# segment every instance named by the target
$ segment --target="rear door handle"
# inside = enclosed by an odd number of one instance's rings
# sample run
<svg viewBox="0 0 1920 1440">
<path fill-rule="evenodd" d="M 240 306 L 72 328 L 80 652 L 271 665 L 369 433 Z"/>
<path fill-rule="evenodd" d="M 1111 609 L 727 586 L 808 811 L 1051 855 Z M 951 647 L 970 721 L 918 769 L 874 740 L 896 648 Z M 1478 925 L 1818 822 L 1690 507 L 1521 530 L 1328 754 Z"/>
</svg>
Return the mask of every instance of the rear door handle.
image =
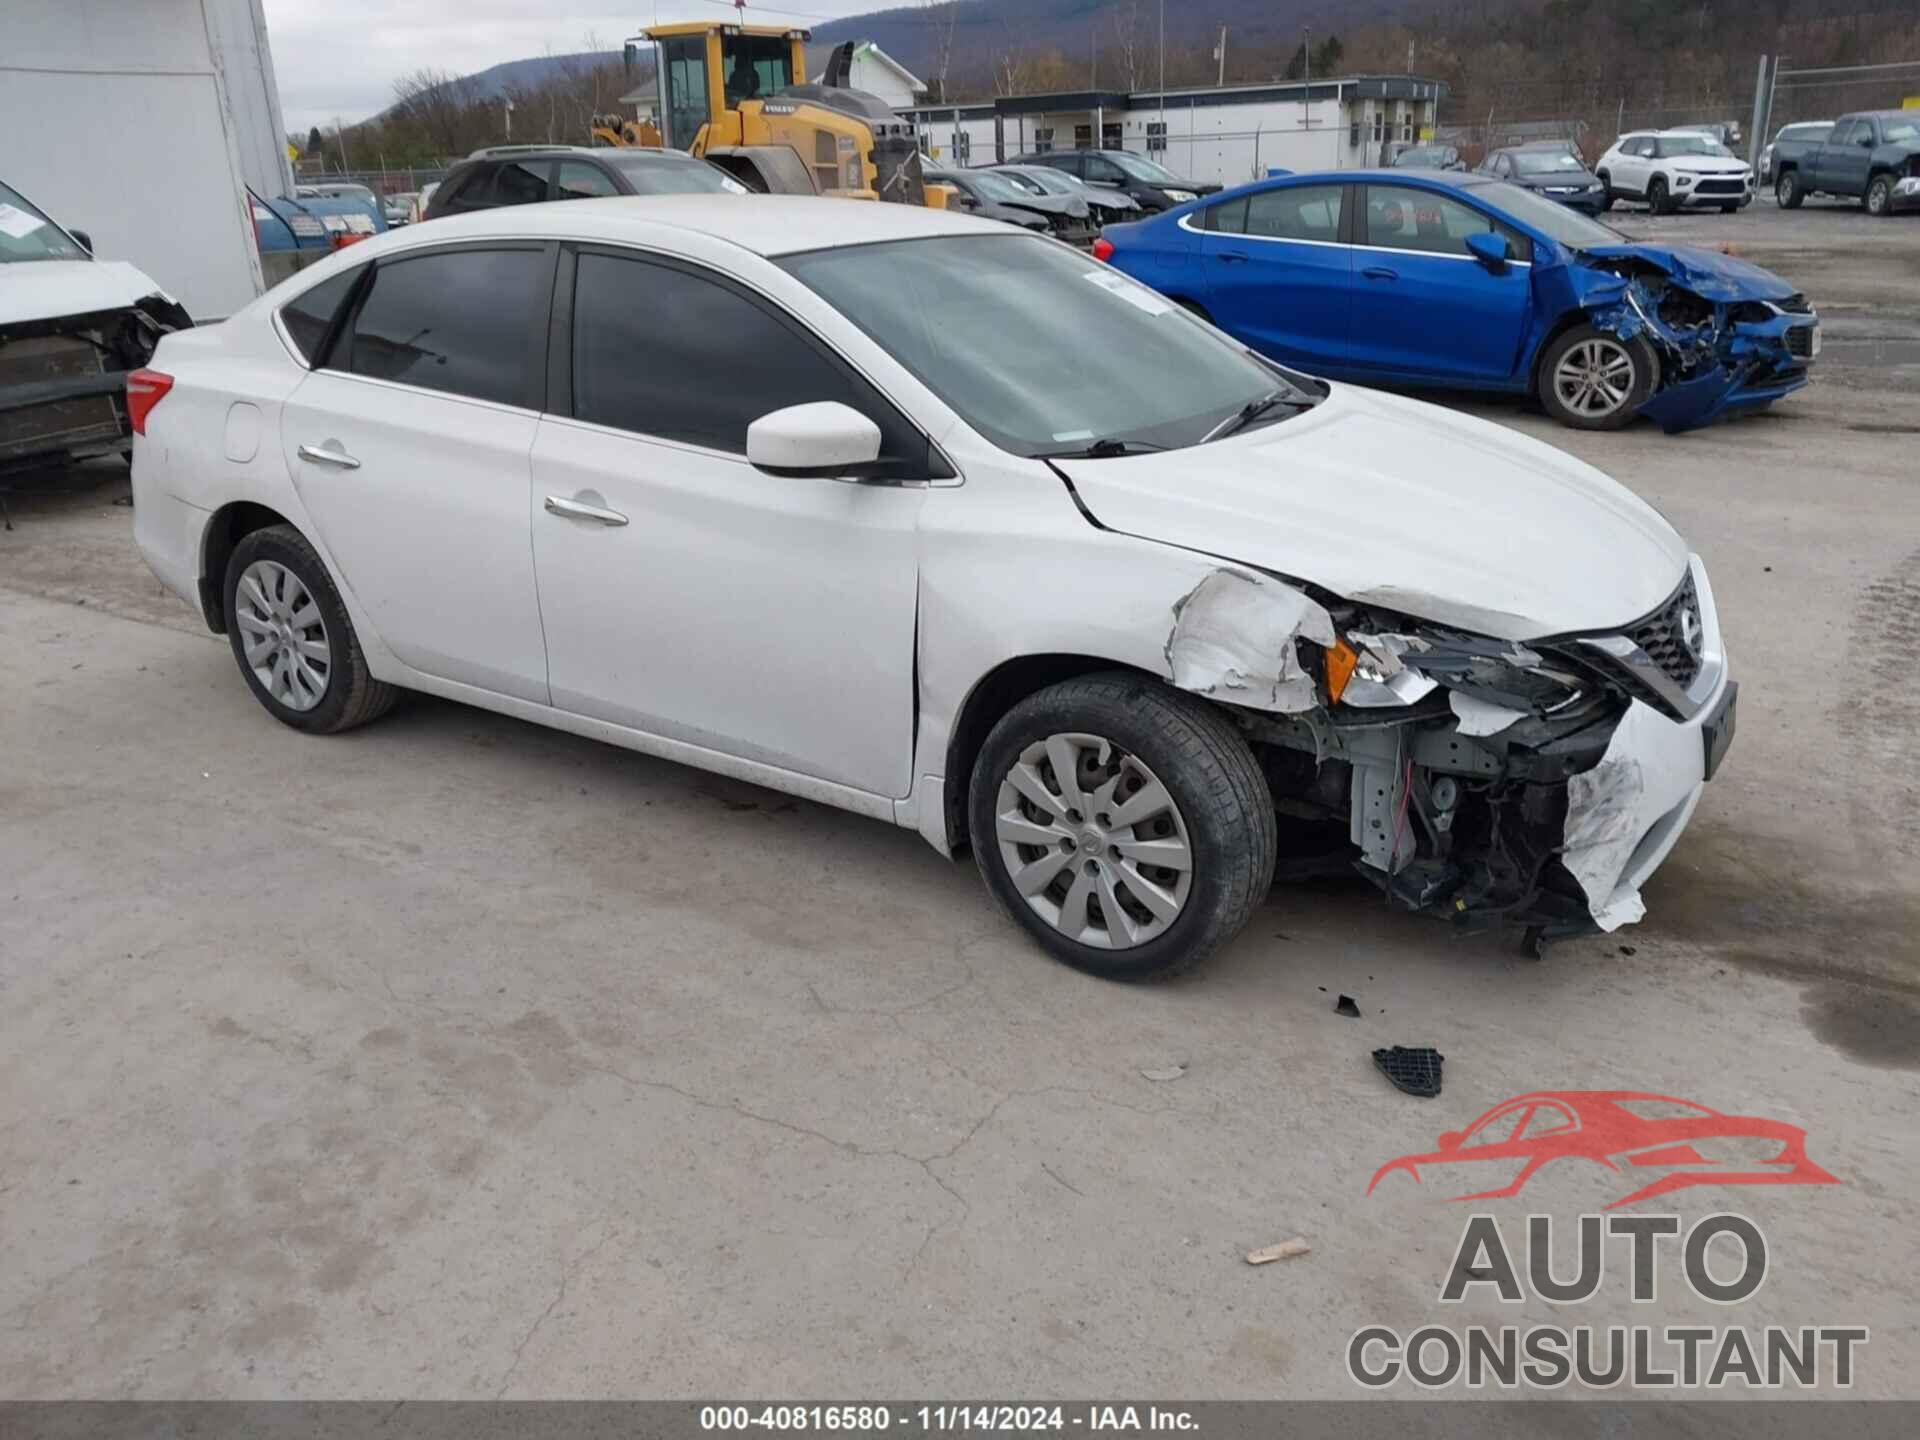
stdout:
<svg viewBox="0 0 1920 1440">
<path fill-rule="evenodd" d="M 1218 258 L 1222 261 L 1228 263 L 1238 263 L 1245 262 L 1249 257 L 1245 252 L 1228 251 L 1219 253 Z"/>
<path fill-rule="evenodd" d="M 1397 280 L 1398 276 L 1396 271 L 1390 268 L 1382 266 L 1369 266 L 1363 268 L 1362 273 L 1366 278 L 1380 280 Z"/>
<path fill-rule="evenodd" d="M 338 442 L 329 440 L 321 445 L 300 445 L 297 452 L 300 458 L 311 462 L 349 470 L 360 468 L 361 462 L 345 452 Z"/>
<path fill-rule="evenodd" d="M 590 520 L 609 526 L 626 526 L 629 522 L 627 515 L 605 507 L 559 496 L 547 495 L 543 507 L 550 513 L 567 518 Z"/>
</svg>

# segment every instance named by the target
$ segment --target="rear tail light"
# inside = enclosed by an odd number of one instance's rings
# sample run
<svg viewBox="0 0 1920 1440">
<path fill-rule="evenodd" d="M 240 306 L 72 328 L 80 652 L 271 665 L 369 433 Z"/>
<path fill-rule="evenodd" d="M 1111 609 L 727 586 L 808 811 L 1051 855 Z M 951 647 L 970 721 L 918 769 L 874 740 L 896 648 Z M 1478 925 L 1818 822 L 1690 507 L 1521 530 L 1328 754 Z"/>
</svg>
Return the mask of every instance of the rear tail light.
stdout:
<svg viewBox="0 0 1920 1440">
<path fill-rule="evenodd" d="M 126 394 L 129 417 L 134 433 L 144 436 L 146 420 L 153 409 L 170 390 L 174 382 L 173 376 L 155 370 L 143 368 L 129 373 L 126 382 Z"/>
<path fill-rule="evenodd" d="M 1115 250 L 1113 244 L 1102 235 L 1094 241 L 1091 251 L 1094 258 L 1103 262 L 1109 261 Z"/>
<path fill-rule="evenodd" d="M 358 242 L 368 237 L 357 233 L 342 231 L 332 233 L 330 241 L 330 249 L 337 250 Z"/>
</svg>

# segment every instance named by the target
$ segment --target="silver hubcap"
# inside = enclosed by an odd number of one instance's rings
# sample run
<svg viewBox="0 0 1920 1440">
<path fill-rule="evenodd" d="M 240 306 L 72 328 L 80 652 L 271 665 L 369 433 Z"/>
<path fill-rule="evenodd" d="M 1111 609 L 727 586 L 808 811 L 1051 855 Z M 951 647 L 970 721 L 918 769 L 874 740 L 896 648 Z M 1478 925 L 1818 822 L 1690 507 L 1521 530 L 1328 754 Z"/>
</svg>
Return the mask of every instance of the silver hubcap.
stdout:
<svg viewBox="0 0 1920 1440">
<path fill-rule="evenodd" d="M 1182 911 L 1192 888 L 1193 860 L 1187 827 L 1168 790 L 1138 758 L 1096 734 L 1054 734 L 1027 747 L 1001 782 L 996 799 L 996 838 L 1008 876 L 1031 909 L 1061 934 L 1092 948 L 1127 949 L 1147 942 L 1163 933 Z"/>
<path fill-rule="evenodd" d="M 263 688 L 276 701 L 295 711 L 309 711 L 324 698 L 331 672 L 331 652 L 325 625 L 316 602 L 301 580 L 289 568 L 267 559 L 250 563 L 240 578 L 236 592 L 236 619 L 247 664 Z"/>
<path fill-rule="evenodd" d="M 1553 380 L 1556 395 L 1567 409 L 1587 417 L 1601 417 L 1611 414 L 1625 404 L 1631 392 L 1634 375 L 1634 360 L 1621 345 L 1611 340 L 1593 338 L 1575 344 L 1562 357 L 1555 368 Z"/>
</svg>

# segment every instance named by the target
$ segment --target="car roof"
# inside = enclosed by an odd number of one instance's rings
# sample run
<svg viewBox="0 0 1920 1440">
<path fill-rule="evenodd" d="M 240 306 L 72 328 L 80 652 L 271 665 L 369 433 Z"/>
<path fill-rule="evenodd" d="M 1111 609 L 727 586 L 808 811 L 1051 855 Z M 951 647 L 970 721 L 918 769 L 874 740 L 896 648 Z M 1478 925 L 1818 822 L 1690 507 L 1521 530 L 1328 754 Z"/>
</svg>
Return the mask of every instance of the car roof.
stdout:
<svg viewBox="0 0 1920 1440">
<path fill-rule="evenodd" d="M 556 238 L 618 242 L 658 237 L 662 230 L 704 234 L 763 256 L 942 235 L 1007 233 L 1006 225 L 946 211 L 897 203 L 857 203 L 829 197 L 713 194 L 609 197 L 490 208 L 445 218 L 398 232 L 416 243 L 437 243 L 464 238 Z M 382 252 L 410 247 L 404 242 L 382 247 Z"/>
</svg>

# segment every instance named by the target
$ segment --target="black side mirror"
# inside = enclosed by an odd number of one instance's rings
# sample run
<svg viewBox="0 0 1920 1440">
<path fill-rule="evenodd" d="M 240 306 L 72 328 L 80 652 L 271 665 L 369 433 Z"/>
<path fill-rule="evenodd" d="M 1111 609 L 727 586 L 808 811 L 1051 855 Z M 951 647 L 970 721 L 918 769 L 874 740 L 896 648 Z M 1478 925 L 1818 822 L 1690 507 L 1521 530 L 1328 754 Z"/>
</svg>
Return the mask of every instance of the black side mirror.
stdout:
<svg viewBox="0 0 1920 1440">
<path fill-rule="evenodd" d="M 1861 148 L 1870 150 L 1875 148 L 1875 139 L 1870 135 L 1859 137 L 1857 143 Z"/>
<path fill-rule="evenodd" d="M 90 233 L 84 230 L 73 229 L 68 232 L 86 251 L 89 255 L 93 254 L 94 248 Z"/>
</svg>

